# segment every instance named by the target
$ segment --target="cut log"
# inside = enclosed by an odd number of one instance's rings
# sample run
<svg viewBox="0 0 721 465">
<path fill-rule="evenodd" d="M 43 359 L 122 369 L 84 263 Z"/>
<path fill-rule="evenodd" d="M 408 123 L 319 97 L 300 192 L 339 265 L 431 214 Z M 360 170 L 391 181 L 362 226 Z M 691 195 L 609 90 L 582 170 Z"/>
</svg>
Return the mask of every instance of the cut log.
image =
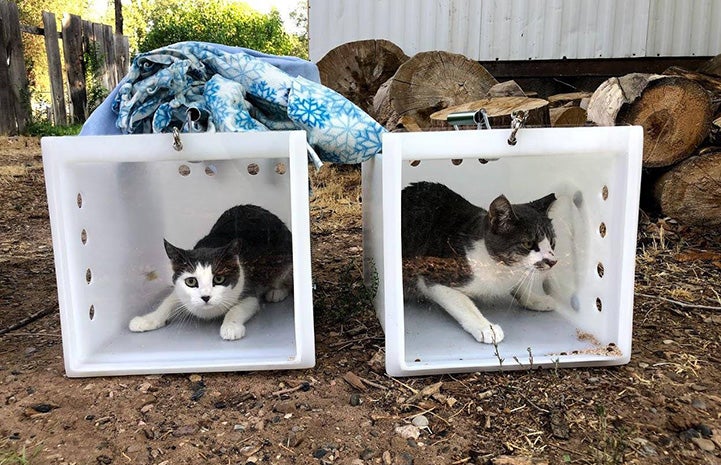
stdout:
<svg viewBox="0 0 721 465">
<path fill-rule="evenodd" d="M 441 51 L 430 51 L 418 53 L 401 65 L 393 78 L 390 88 L 391 103 L 396 112 L 402 116 L 407 114 L 414 117 L 424 129 L 433 126 L 429 116 L 433 113 L 455 105 L 483 98 L 492 86 L 498 83 L 486 69 L 477 62 L 462 55 Z"/>
<path fill-rule="evenodd" d="M 549 111 L 551 126 L 554 127 L 577 127 L 584 126 L 587 118 L 587 114 L 585 110 L 577 106 L 568 107 L 550 108 Z"/>
<path fill-rule="evenodd" d="M 662 176 L 655 185 L 654 194 L 664 214 L 687 224 L 707 226 L 714 226 L 721 225 L 721 149 L 716 151 L 692 157 L 676 166 Z"/>
<path fill-rule="evenodd" d="M 575 106 L 580 105 L 581 100 L 585 98 L 591 97 L 592 93 L 588 92 L 573 92 L 571 93 L 565 93 L 552 95 L 548 97 L 549 107 L 553 108 L 563 106 L 569 103 Z"/>
<path fill-rule="evenodd" d="M 706 74 L 687 70 L 686 69 L 673 66 L 664 71 L 664 75 L 670 75 L 681 76 L 697 83 L 709 93 L 712 105 L 712 113 L 716 115 L 721 105 L 721 77 L 710 74 Z"/>
<path fill-rule="evenodd" d="M 380 39 L 376 40 L 364 40 L 346 43 L 332 49 L 317 63 L 322 84 L 338 92 L 353 102 L 366 112 L 370 112 L 373 106 L 373 98 L 381 85 L 394 75 L 399 66 L 409 58 L 398 46 L 387 40 Z"/>
<path fill-rule="evenodd" d="M 620 78 L 612 78 L 601 84 L 591 97 L 588 107 L 588 120 L 602 126 L 621 125 L 641 125 L 644 129 L 644 144 L 643 163 L 645 167 L 663 167 L 672 165 L 690 156 L 709 133 L 711 117 L 711 101 L 707 92 L 698 84 L 686 78 L 675 76 L 654 75 L 634 73 Z"/>
<path fill-rule="evenodd" d="M 526 97 L 495 97 L 491 98 L 486 98 L 450 107 L 434 113 L 430 115 L 431 119 L 439 121 L 446 121 L 449 114 L 460 112 L 475 112 L 481 109 L 485 110 L 489 118 L 492 127 L 509 127 L 512 112 L 520 110 L 526 111 L 529 115 L 526 121 L 526 126 L 550 126 L 550 120 L 548 110 L 548 103 L 546 100 Z"/>
<path fill-rule="evenodd" d="M 526 97 L 526 95 L 522 88 L 513 80 L 509 80 L 511 81 L 507 81 L 493 85 L 488 92 L 487 97 L 508 97 L 513 96 Z"/>
<path fill-rule="evenodd" d="M 376 121 L 390 131 L 395 130 L 399 124 L 399 116 L 391 104 L 389 94 L 389 90 L 392 79 L 392 77 L 380 86 L 373 99 L 373 105 L 369 113 Z"/>
</svg>

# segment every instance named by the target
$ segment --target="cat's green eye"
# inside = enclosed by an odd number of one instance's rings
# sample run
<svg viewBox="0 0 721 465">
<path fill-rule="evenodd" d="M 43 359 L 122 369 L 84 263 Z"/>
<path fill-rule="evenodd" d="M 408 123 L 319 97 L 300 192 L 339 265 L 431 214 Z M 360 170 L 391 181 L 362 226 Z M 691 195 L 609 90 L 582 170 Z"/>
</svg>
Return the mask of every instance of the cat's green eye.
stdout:
<svg viewBox="0 0 721 465">
<path fill-rule="evenodd" d="M 535 248 L 536 244 L 536 242 L 531 240 L 527 240 L 522 243 L 522 247 L 530 251 L 531 250 Z"/>
<path fill-rule="evenodd" d="M 218 285 L 222 285 L 226 280 L 225 276 L 214 276 L 213 279 L 213 284 Z"/>
<path fill-rule="evenodd" d="M 184 280 L 184 281 L 187 286 L 192 288 L 197 287 L 198 287 L 198 282 L 196 278 L 192 277 L 189 277 Z"/>
</svg>

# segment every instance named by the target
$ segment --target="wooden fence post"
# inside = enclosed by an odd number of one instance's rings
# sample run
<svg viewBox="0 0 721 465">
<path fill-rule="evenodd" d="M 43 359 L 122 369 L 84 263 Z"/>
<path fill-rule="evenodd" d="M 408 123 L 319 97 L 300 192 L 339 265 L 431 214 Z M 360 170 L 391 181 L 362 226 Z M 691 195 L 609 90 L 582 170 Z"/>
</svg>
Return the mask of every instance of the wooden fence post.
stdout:
<svg viewBox="0 0 721 465">
<path fill-rule="evenodd" d="M 43 12 L 43 17 L 45 48 L 48 61 L 48 66 L 51 89 L 53 117 L 55 125 L 63 125 L 67 124 L 67 118 L 64 93 L 62 71 L 62 66 L 59 49 L 58 35 L 56 19 L 54 13 L 48 12 Z"/>
<path fill-rule="evenodd" d="M 118 84 L 128 71 L 129 65 L 129 44 L 128 37 L 114 33 L 114 39 L 115 57 L 116 61 L 115 65 L 116 71 L 116 80 Z"/>
<path fill-rule="evenodd" d="M 112 26 L 107 25 L 103 25 L 102 30 L 103 33 L 102 40 L 104 55 L 104 82 L 106 82 L 108 91 L 112 90 L 117 84 L 115 65 L 116 60 L 115 56 L 114 37 Z"/>
<path fill-rule="evenodd" d="M 62 31 L 64 55 L 66 64 L 68 81 L 72 106 L 72 119 L 74 123 L 80 123 L 85 121 L 86 117 L 85 112 L 87 99 L 86 90 L 85 73 L 83 59 L 82 20 L 79 16 L 66 14 L 63 18 L 63 26 Z"/>
<path fill-rule="evenodd" d="M 13 2 L 0 1 L 0 18 L 2 18 L 0 36 L 4 50 L 0 57 L 4 64 L 9 62 L 6 71 L 0 71 L 0 74 L 7 73 L 8 85 L 5 89 L 9 89 L 9 103 L 2 102 L 5 112 L 9 113 L 8 128 L 3 132 L 16 133 L 24 132 L 30 116 L 30 97 L 28 87 L 27 71 L 25 65 L 17 4 Z M 0 80 L 4 79 L 3 75 Z"/>
</svg>

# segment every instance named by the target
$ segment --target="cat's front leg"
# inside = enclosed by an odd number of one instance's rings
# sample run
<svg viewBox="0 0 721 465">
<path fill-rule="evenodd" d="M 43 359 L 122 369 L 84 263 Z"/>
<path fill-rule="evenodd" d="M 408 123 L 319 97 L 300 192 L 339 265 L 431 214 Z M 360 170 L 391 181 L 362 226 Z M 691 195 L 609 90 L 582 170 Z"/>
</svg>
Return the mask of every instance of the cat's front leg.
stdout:
<svg viewBox="0 0 721 465">
<path fill-rule="evenodd" d="M 174 292 L 173 292 L 163 300 L 156 310 L 148 314 L 134 317 L 129 324 L 130 331 L 135 332 L 142 332 L 151 331 L 162 327 L 166 325 L 168 320 L 172 315 L 173 311 L 181 305 Z"/>
<path fill-rule="evenodd" d="M 247 297 L 239 302 L 230 309 L 226 314 L 220 329 L 220 334 L 223 340 L 234 340 L 241 339 L 246 333 L 245 323 L 259 310 L 259 303 L 257 297 Z"/>
<path fill-rule="evenodd" d="M 483 316 L 472 300 L 465 294 L 458 290 L 443 285 L 437 284 L 426 285 L 424 280 L 420 279 L 418 283 L 418 288 L 423 295 L 440 305 L 447 312 L 461 325 L 463 329 L 472 335 L 478 342 L 491 344 L 502 342 L 504 335 L 502 328 L 498 324 L 493 324 Z"/>
<path fill-rule="evenodd" d="M 515 290 L 513 295 L 518 302 L 524 307 L 530 310 L 539 311 L 552 311 L 556 309 L 558 303 L 551 296 L 547 295 L 534 294 L 532 290 L 524 286 Z"/>
</svg>

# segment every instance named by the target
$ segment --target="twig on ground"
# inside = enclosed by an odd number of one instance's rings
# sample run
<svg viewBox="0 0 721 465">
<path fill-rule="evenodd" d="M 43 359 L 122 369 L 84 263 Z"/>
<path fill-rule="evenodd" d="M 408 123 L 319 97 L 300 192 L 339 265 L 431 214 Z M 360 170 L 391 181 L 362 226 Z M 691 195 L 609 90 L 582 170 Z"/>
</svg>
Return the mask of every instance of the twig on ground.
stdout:
<svg viewBox="0 0 721 465">
<path fill-rule="evenodd" d="M 660 296 L 657 296 L 640 293 L 635 293 L 636 296 L 660 300 L 680 306 L 683 308 L 688 308 L 708 310 L 721 311 L 721 307 L 717 306 L 711 306 L 695 304 L 676 300 Z"/>
<path fill-rule="evenodd" d="M 272 396 L 279 396 L 285 394 L 291 393 L 300 390 L 305 389 L 307 390 L 311 385 L 311 384 L 305 381 L 303 381 L 296 386 L 294 387 L 282 389 L 271 393 Z"/>
<path fill-rule="evenodd" d="M 369 380 L 365 378 L 359 376 L 358 378 L 364 383 L 368 385 L 379 389 L 388 390 L 389 388 L 383 385 Z"/>
<path fill-rule="evenodd" d="M 52 307 L 41 310 L 6 328 L 0 329 L 0 336 L 10 332 L 21 328 L 35 321 L 53 313 L 56 311 L 56 307 Z"/>
</svg>

